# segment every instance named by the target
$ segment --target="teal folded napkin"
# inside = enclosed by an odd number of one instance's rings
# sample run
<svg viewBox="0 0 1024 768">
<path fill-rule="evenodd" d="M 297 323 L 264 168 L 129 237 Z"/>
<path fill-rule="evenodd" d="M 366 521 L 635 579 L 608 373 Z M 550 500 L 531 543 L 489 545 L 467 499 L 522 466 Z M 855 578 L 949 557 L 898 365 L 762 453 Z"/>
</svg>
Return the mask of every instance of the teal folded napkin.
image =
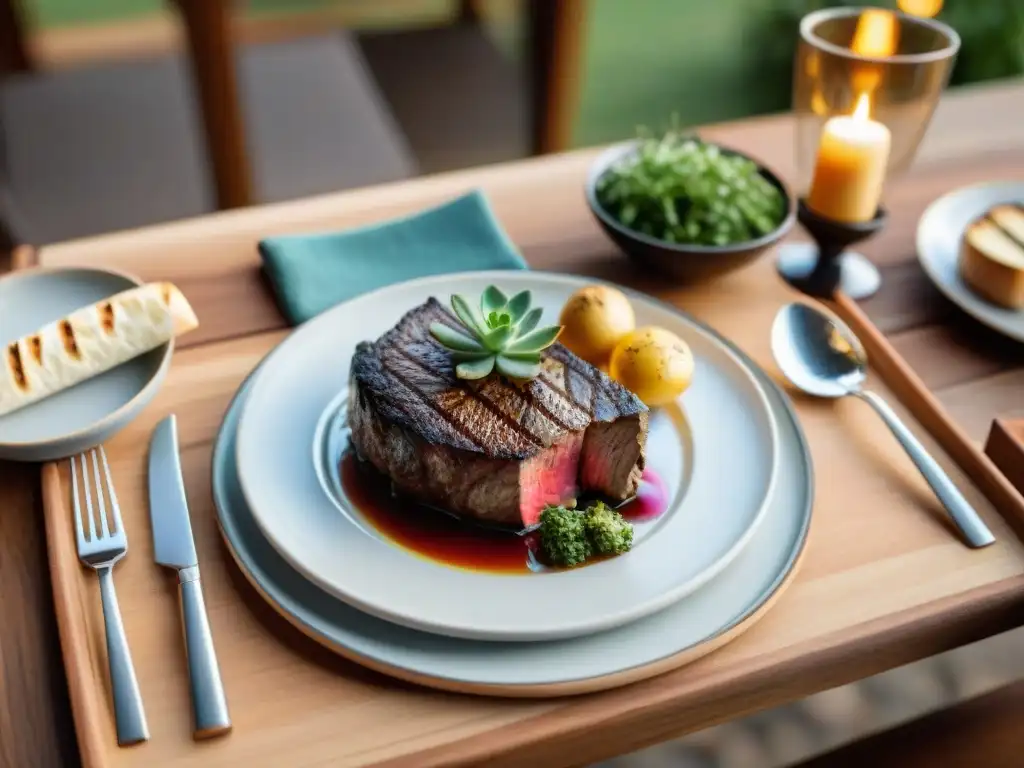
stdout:
<svg viewBox="0 0 1024 768">
<path fill-rule="evenodd" d="M 482 192 L 475 191 L 439 206 L 410 216 L 345 231 L 273 236 L 262 240 L 258 246 L 264 269 L 272 285 L 281 309 L 291 323 L 297 325 L 342 301 L 383 286 L 422 276 L 476 270 L 528 268 L 526 263 L 497 220 Z"/>
</svg>

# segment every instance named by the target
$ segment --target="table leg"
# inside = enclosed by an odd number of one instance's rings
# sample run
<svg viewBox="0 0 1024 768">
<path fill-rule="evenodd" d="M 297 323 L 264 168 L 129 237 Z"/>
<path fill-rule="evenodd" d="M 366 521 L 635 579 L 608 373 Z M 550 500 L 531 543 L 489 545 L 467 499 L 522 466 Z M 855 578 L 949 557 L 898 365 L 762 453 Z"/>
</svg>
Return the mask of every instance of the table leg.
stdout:
<svg viewBox="0 0 1024 768">
<path fill-rule="evenodd" d="M 0 0 L 0 75 L 15 72 L 32 70 L 33 66 L 25 41 L 24 9 L 20 0 Z"/>
<path fill-rule="evenodd" d="M 218 207 L 222 209 L 246 206 L 252 202 L 246 142 L 238 92 L 231 25 L 230 0 L 172 0 L 180 11 L 187 38 L 194 84 L 200 101 L 208 157 L 213 169 Z"/>
<path fill-rule="evenodd" d="M 587 0 L 527 0 L 528 74 L 531 122 L 531 146 L 533 154 L 542 154 L 564 150 L 570 146 L 574 119 L 579 99 L 582 69 L 583 38 L 586 30 Z"/>
<path fill-rule="evenodd" d="M 0 713 L 0 768 L 23 768 L 28 765 L 43 768 L 69 768 L 80 765 L 78 752 L 60 649 L 47 565 L 43 519 L 38 491 L 39 480 L 37 468 L 20 464 L 0 462 L 0 484 L 5 490 L 0 512 Z"/>
</svg>

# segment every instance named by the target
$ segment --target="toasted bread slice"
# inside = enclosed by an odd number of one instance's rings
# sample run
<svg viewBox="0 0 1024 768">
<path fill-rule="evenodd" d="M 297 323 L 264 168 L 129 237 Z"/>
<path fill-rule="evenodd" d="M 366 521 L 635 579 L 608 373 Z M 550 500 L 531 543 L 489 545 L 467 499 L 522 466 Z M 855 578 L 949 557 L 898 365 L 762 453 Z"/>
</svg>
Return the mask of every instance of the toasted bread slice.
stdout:
<svg viewBox="0 0 1024 768">
<path fill-rule="evenodd" d="M 993 208 L 989 211 L 989 216 L 1004 233 L 1008 235 L 1024 248 L 1024 209 L 1015 205 L 1001 205 Z"/>
<path fill-rule="evenodd" d="M 960 271 L 963 279 L 977 294 L 991 302 L 1010 309 L 1024 309 L 1024 246 L 1004 231 L 994 221 L 984 218 L 970 225 L 965 234 L 961 248 Z M 1018 224 L 1005 211 L 1001 214 L 1003 219 L 1010 219 L 1012 227 Z M 1024 229 L 1024 215 L 1018 225 Z"/>
</svg>

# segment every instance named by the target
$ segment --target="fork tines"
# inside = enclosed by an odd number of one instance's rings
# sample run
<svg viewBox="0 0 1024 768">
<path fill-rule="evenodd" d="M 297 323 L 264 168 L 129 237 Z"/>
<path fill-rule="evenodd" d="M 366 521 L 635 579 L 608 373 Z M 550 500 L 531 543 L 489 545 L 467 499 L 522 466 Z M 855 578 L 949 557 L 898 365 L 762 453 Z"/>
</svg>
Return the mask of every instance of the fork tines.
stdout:
<svg viewBox="0 0 1024 768">
<path fill-rule="evenodd" d="M 113 538 L 124 539 L 124 533 L 120 511 L 107 459 L 103 447 L 99 446 L 70 459 L 73 502 L 78 549 L 82 550 L 92 543 Z M 88 520 L 88 537 L 83 522 L 83 495 L 85 514 Z M 112 527 L 108 524 L 107 499 L 110 507 Z M 100 534 L 97 538 L 96 523 L 98 519 L 100 528 Z M 93 502 L 94 494 L 96 499 L 96 511 Z M 103 471 L 102 480 L 100 470 L 101 463 Z"/>
</svg>

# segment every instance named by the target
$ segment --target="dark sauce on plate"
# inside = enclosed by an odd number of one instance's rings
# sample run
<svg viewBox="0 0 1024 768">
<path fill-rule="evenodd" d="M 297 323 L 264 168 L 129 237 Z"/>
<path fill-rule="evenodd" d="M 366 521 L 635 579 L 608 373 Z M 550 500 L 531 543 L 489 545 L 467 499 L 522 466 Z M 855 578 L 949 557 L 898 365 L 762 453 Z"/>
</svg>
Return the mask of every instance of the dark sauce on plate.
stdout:
<svg viewBox="0 0 1024 768">
<path fill-rule="evenodd" d="M 451 566 L 478 571 L 512 574 L 547 570 L 536 555 L 539 544 L 537 533 L 523 533 L 503 528 L 489 527 L 447 513 L 393 493 L 391 482 L 367 462 L 361 461 L 351 449 L 342 456 L 339 469 L 342 488 L 356 510 L 379 532 L 394 543 L 419 555 Z M 648 468 L 644 473 L 637 496 L 618 507 L 623 516 L 635 523 L 651 521 L 664 512 L 668 501 L 667 489 L 657 473 Z M 581 506 L 588 500 L 580 499 Z"/>
</svg>

